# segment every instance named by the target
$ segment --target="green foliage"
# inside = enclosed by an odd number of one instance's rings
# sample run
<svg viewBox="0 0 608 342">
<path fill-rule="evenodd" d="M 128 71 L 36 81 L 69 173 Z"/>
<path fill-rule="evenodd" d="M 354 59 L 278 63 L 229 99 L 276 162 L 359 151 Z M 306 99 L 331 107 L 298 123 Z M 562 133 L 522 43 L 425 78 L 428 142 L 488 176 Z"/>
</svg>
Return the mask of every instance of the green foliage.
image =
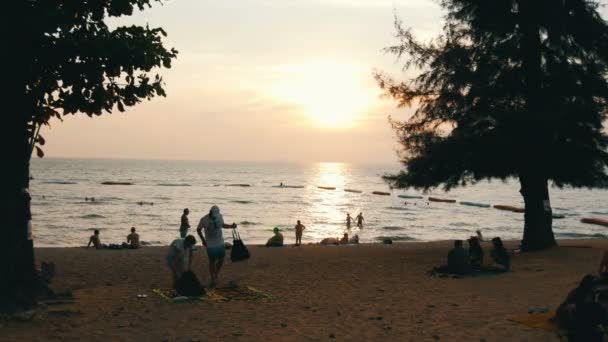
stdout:
<svg viewBox="0 0 608 342">
<path fill-rule="evenodd" d="M 122 112 L 128 107 L 155 96 L 165 96 L 162 77 L 153 70 L 160 68 L 170 68 L 172 59 L 176 58 L 177 50 L 164 48 L 162 38 L 167 35 L 163 29 L 137 26 L 124 26 L 110 29 L 105 21 L 109 17 L 129 16 L 137 9 L 142 10 L 162 0 L 33 0 L 28 2 L 29 31 L 27 35 L 29 51 L 23 55 L 30 59 L 26 89 L 29 105 L 30 140 L 33 148 L 36 144 L 42 146 L 46 142 L 38 133 L 40 125 L 48 124 L 51 118 L 61 119 L 63 115 L 81 113 L 91 116 L 112 112 L 115 107 Z M 37 146 L 37 155 L 42 156 L 44 152 Z"/>
<path fill-rule="evenodd" d="M 417 68 L 419 75 L 405 82 L 398 82 L 382 72 L 375 76 L 380 87 L 401 106 L 417 106 L 416 114 L 404 121 L 390 120 L 402 146 L 400 157 L 406 169 L 398 174 L 384 177 L 394 187 L 432 188 L 442 185 L 447 189 L 485 179 L 519 176 L 530 169 L 559 186 L 594 187 L 608 185 L 608 167 L 607 138 L 602 126 L 608 112 L 608 25 L 598 12 L 598 2 L 582 0 L 444 0 L 441 5 L 447 12 L 442 34 L 430 42 L 421 42 L 396 18 L 395 23 L 399 44 L 385 49 L 389 53 L 405 58 L 404 69 Z"/>
</svg>

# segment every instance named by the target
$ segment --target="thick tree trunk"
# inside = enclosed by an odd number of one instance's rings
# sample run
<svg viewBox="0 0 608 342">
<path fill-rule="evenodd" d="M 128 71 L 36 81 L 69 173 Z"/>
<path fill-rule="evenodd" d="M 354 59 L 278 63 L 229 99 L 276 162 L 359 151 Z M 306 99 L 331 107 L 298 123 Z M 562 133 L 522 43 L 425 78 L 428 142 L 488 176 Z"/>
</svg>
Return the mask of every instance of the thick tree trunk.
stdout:
<svg viewBox="0 0 608 342">
<path fill-rule="evenodd" d="M 4 94 L 2 124 L 0 128 L 0 145 L 2 149 L 2 179 L 0 183 L 0 250 L 0 310 L 11 310 L 30 307 L 35 303 L 36 273 L 34 260 L 33 243 L 28 227 L 31 218 L 30 209 L 30 197 L 27 191 L 29 186 L 29 171 L 30 149 L 27 126 L 31 112 L 25 93 L 25 75 L 27 70 L 28 50 L 25 46 L 28 41 L 25 26 L 25 2 L 14 2 L 11 7 L 15 11 L 7 10 L 8 16 L 4 16 L 4 24 L 11 26 L 13 34 L 7 36 L 6 46 L 2 53 L 2 61 L 5 66 L 4 82 L 7 86 Z"/>
<path fill-rule="evenodd" d="M 529 174 L 520 174 L 520 180 L 521 188 L 520 192 L 524 198 L 525 206 L 525 211 L 524 218 L 525 218 L 523 239 L 521 246 L 522 251 L 536 251 L 557 245 L 556 243 L 552 228 L 552 211 L 550 203 L 547 179 L 539 175 Z"/>
</svg>

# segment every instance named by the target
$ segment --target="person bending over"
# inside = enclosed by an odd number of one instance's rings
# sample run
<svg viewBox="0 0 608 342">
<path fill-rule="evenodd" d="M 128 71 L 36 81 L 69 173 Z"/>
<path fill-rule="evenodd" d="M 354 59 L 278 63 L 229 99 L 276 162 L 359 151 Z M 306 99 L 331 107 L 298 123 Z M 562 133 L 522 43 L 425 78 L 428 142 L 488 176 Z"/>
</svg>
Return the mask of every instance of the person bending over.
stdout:
<svg viewBox="0 0 608 342">
<path fill-rule="evenodd" d="M 167 264 L 171 270 L 173 283 L 174 289 L 178 280 L 182 273 L 191 269 L 193 251 L 193 247 L 196 243 L 195 236 L 189 235 L 184 238 L 180 238 L 175 240 L 170 244 L 168 253 L 166 257 Z"/>
</svg>

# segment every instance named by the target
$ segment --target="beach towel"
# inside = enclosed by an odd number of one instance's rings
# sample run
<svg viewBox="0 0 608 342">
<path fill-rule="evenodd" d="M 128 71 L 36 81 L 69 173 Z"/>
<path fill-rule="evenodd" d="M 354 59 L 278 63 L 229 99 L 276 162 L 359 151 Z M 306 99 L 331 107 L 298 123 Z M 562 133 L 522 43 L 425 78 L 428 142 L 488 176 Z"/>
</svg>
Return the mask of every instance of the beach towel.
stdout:
<svg viewBox="0 0 608 342">
<path fill-rule="evenodd" d="M 272 296 L 251 286 L 245 285 L 241 286 L 231 285 L 230 286 L 219 288 L 207 291 L 205 295 L 196 297 L 189 297 L 179 296 L 175 290 L 153 289 L 152 291 L 164 299 L 171 303 L 203 302 L 227 302 L 235 300 L 240 301 L 248 301 L 255 302 L 265 300 L 271 300 Z"/>
<path fill-rule="evenodd" d="M 551 311 L 544 313 L 524 314 L 512 316 L 508 320 L 525 325 L 532 328 L 540 329 L 551 332 L 559 333 L 560 330 L 558 326 L 554 321 L 555 313 L 554 311 Z"/>
</svg>

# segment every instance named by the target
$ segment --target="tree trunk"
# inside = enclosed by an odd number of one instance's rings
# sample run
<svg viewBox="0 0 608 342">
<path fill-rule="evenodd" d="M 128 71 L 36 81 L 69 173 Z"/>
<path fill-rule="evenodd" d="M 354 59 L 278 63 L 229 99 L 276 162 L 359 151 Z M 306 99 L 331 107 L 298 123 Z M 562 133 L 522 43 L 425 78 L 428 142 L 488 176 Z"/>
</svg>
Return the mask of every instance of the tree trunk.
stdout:
<svg viewBox="0 0 608 342">
<path fill-rule="evenodd" d="M 520 174 L 521 193 L 524 199 L 525 205 L 525 212 L 524 216 L 525 220 L 523 238 L 521 246 L 522 251 L 536 251 L 557 245 L 556 243 L 552 228 L 552 211 L 550 203 L 548 187 L 548 181 L 544 176 L 529 174 Z"/>
<path fill-rule="evenodd" d="M 28 49 L 24 46 L 27 42 L 27 32 L 25 28 L 25 2 L 16 2 L 11 7 L 16 11 L 10 11 L 4 23 L 11 26 L 13 33 L 7 37 L 6 47 L 2 53 L 2 62 L 5 67 L 4 82 L 7 86 L 4 93 L 2 126 L 0 124 L 0 145 L 3 149 L 2 178 L 0 182 L 0 214 L 2 218 L 0 225 L 0 310 L 7 311 L 30 307 L 35 303 L 36 283 L 36 272 L 34 260 L 33 242 L 27 225 L 31 219 L 30 208 L 30 197 L 27 191 L 29 186 L 29 169 L 30 151 L 28 125 L 31 112 L 26 96 L 25 78 L 27 67 Z"/>
<path fill-rule="evenodd" d="M 547 171 L 548 161 L 547 157 L 550 150 L 552 133 L 550 115 L 544 101 L 542 59 L 540 15 L 544 9 L 541 2 L 521 0 L 518 2 L 520 26 L 522 37 L 521 47 L 522 69 L 524 80 L 523 94 L 525 98 L 526 112 L 520 123 L 520 139 L 518 139 L 520 153 L 519 178 L 521 186 L 520 192 L 524 198 L 525 206 L 525 215 L 524 234 L 521 247 L 523 251 L 532 251 L 547 248 L 556 244 L 552 228 L 552 213 L 549 198 Z"/>
</svg>

